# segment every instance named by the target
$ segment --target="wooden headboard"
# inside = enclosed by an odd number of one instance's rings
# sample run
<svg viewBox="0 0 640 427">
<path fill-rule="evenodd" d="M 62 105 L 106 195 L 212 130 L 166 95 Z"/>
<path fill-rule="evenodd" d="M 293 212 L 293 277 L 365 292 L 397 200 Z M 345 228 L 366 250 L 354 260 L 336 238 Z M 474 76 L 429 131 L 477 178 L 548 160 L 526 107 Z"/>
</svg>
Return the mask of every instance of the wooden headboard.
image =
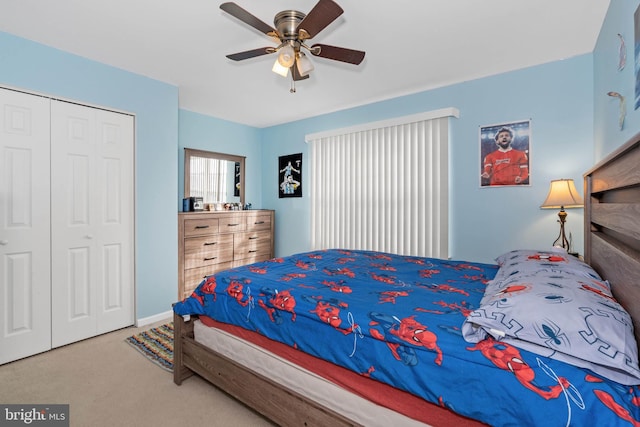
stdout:
<svg viewBox="0 0 640 427">
<path fill-rule="evenodd" d="M 640 343 L 640 133 L 584 174 L 585 204 L 585 261 L 593 267 L 602 277 L 610 282 L 614 296 L 632 317 L 637 342 Z"/>
</svg>

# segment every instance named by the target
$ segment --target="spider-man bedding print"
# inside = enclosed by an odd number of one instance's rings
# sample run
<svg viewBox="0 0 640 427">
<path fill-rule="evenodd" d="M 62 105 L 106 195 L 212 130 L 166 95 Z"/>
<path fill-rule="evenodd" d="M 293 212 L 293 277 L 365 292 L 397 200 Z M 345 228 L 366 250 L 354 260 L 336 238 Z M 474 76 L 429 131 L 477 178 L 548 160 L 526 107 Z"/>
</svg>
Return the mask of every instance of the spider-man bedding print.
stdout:
<svg viewBox="0 0 640 427">
<path fill-rule="evenodd" d="M 222 322 L 238 325 L 326 360 L 409 392 L 468 417 L 496 426 L 588 426 L 640 426 L 640 394 L 637 386 L 624 386 L 601 377 L 588 370 L 522 350 L 491 338 L 472 344 L 462 338 L 461 327 L 467 316 L 479 305 L 487 284 L 499 270 L 497 265 L 413 257 L 367 251 L 325 250 L 299 254 L 224 271 L 205 278 L 191 296 L 173 307 L 178 315 L 205 315 Z"/>
</svg>

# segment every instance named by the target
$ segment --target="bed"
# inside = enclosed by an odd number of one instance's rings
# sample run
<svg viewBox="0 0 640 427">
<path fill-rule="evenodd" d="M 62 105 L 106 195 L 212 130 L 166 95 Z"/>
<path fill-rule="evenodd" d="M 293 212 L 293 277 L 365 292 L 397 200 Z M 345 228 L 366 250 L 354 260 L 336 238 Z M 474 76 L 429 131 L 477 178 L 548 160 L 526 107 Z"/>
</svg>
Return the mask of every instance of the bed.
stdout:
<svg viewBox="0 0 640 427">
<path fill-rule="evenodd" d="M 544 425 L 630 425 L 640 420 L 640 378 L 636 332 L 640 326 L 640 291 L 634 281 L 640 274 L 640 174 L 636 170 L 640 160 L 640 137 L 636 137 L 585 174 L 585 262 L 557 250 L 514 250 L 499 256 L 496 265 L 410 257 L 364 251 L 333 250 L 314 251 L 233 269 L 205 278 L 192 296 L 174 305 L 174 383 L 179 384 L 194 372 L 280 425 Z"/>
</svg>

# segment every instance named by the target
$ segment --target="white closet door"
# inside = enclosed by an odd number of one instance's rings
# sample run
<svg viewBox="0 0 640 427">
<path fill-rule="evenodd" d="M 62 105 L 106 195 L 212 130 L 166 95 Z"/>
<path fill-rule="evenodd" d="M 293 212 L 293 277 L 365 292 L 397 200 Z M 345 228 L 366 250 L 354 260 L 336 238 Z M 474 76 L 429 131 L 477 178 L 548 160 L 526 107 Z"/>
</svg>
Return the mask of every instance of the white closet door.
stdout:
<svg viewBox="0 0 640 427">
<path fill-rule="evenodd" d="M 0 364 L 51 349 L 50 306 L 50 236 L 49 213 L 50 200 L 49 159 L 50 128 L 49 115 L 49 99 L 0 88 L 0 321 Z"/>
<path fill-rule="evenodd" d="M 52 191 L 51 195 L 52 217 L 52 346 L 56 347 L 133 324 L 134 320 L 133 179 L 133 116 L 57 101 L 52 101 L 51 160 Z"/>
</svg>

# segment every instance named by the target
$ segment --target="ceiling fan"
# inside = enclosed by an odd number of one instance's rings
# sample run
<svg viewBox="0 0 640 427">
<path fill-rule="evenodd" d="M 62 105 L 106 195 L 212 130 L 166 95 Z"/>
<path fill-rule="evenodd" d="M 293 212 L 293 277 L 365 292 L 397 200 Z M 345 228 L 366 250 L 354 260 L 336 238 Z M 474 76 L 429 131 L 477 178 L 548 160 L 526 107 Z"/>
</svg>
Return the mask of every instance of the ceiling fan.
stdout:
<svg viewBox="0 0 640 427">
<path fill-rule="evenodd" d="M 308 46 L 305 42 L 315 36 L 335 20 L 344 12 L 342 8 L 332 0 L 320 0 L 307 15 L 295 10 L 285 10 L 275 15 L 274 20 L 275 29 L 233 2 L 227 2 L 220 5 L 221 9 L 231 15 L 268 36 L 276 39 L 279 45 L 275 47 L 264 47 L 226 55 L 231 60 L 238 61 L 273 53 L 279 52 L 278 57 L 273 67 L 273 71 L 285 77 L 291 72 L 293 82 L 308 78 L 314 66 L 304 52 L 305 50 L 315 56 L 357 65 L 361 63 L 365 55 L 364 51 L 350 49 L 323 44 L 315 44 Z M 291 92 L 295 92 L 296 87 L 292 86 Z"/>
</svg>

